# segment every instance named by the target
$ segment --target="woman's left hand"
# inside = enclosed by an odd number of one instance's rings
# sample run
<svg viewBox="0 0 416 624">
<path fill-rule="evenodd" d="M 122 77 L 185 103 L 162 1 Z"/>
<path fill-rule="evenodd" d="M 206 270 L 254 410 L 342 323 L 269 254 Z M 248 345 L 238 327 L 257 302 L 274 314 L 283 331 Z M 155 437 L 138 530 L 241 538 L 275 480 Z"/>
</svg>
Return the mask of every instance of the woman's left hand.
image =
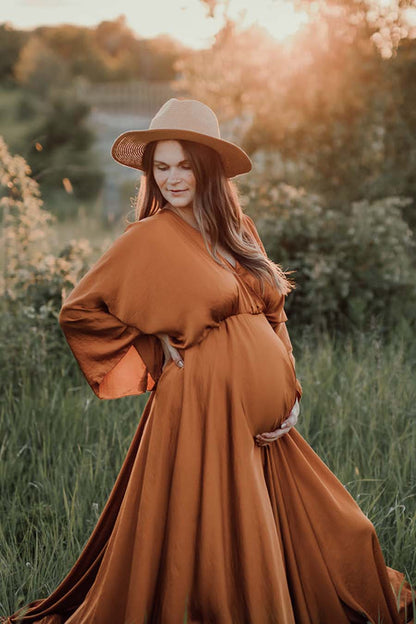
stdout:
<svg viewBox="0 0 416 624">
<path fill-rule="evenodd" d="M 275 430 L 271 432 L 266 432 L 262 434 L 256 434 L 255 439 L 256 444 L 260 446 L 264 446 L 268 445 L 284 435 L 289 432 L 291 428 L 296 425 L 299 416 L 300 408 L 298 398 L 297 398 L 288 418 L 282 423 L 280 427 Z"/>
</svg>

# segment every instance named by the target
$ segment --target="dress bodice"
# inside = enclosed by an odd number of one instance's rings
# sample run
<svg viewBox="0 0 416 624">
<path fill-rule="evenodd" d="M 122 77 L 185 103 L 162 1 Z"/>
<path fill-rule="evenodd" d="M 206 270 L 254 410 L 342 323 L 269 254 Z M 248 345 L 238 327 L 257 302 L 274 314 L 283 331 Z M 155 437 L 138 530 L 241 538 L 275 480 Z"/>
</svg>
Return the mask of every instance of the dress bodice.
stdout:
<svg viewBox="0 0 416 624">
<path fill-rule="evenodd" d="M 84 276 L 65 301 L 61 310 L 59 320 L 69 345 L 94 392 L 102 398 L 135 394 L 151 389 L 160 374 L 164 356 L 157 334 L 167 333 L 174 348 L 185 350 L 202 341 L 210 330 L 230 316 L 238 314 L 265 314 L 273 328 L 287 319 L 283 308 L 284 296 L 268 285 L 262 297 L 258 279 L 238 263 L 234 266 L 224 258 L 226 266 L 219 264 L 208 251 L 201 233 L 171 210 L 162 210 L 155 214 L 128 225 L 123 233 Z M 243 215 L 243 224 L 264 251 L 253 221 L 247 215 Z M 116 386 L 106 387 L 117 376 Z"/>
</svg>

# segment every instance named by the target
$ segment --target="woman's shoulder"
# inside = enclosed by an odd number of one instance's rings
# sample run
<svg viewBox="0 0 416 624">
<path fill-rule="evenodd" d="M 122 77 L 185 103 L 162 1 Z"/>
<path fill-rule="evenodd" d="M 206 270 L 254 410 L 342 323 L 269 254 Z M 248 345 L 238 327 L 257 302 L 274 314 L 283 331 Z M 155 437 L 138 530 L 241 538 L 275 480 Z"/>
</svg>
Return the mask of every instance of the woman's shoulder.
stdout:
<svg viewBox="0 0 416 624">
<path fill-rule="evenodd" d="M 159 211 L 152 215 L 126 224 L 123 232 L 119 239 L 120 243 L 123 240 L 126 244 L 130 243 L 134 246 L 142 246 L 155 249 L 160 245 L 166 246 L 171 239 L 173 230 L 172 223 L 169 219 L 163 217 L 163 211 Z M 262 246 L 262 245 L 254 220 L 247 214 L 243 212 L 241 222 L 243 229 L 247 232 Z"/>
<path fill-rule="evenodd" d="M 110 246 L 103 254 L 101 261 L 111 260 L 113 262 L 121 261 L 120 262 L 129 261 L 133 254 L 137 260 L 143 259 L 148 263 L 154 260 L 166 246 L 169 234 L 162 219 L 159 219 L 157 214 L 145 218 L 125 224 L 124 230 L 118 235 Z"/>
<path fill-rule="evenodd" d="M 144 231 L 148 232 L 151 230 L 162 229 L 166 224 L 166 220 L 160 217 L 163 213 L 162 209 L 149 216 L 142 219 L 127 223 L 125 227 L 124 232 L 131 230 L 137 231 Z M 243 225 L 248 225 L 251 229 L 256 228 L 254 220 L 246 213 L 242 213 L 242 221 Z"/>
<path fill-rule="evenodd" d="M 141 219 L 128 223 L 127 223 L 122 234 L 121 233 L 120 239 L 128 240 L 135 244 L 139 244 L 149 246 L 154 246 L 161 242 L 165 241 L 166 237 L 169 236 L 169 232 L 166 221 L 160 217 L 159 212 Z"/>
<path fill-rule="evenodd" d="M 151 215 L 144 218 L 127 223 L 123 232 L 123 234 L 129 231 L 137 233 L 149 233 L 156 230 L 160 229 L 164 227 L 164 221 L 160 217 L 160 210 L 156 213 Z"/>
</svg>

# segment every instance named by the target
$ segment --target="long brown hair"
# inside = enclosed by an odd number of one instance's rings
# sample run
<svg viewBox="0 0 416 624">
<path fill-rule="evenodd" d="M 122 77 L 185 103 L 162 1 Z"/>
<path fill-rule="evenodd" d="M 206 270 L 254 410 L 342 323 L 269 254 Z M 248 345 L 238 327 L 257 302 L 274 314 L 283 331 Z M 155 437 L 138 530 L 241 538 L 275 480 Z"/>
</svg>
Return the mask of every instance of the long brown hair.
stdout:
<svg viewBox="0 0 416 624">
<path fill-rule="evenodd" d="M 286 294 L 294 288 L 294 283 L 288 278 L 282 268 L 267 257 L 253 235 L 243 226 L 243 213 L 238 198 L 238 194 L 235 184 L 225 176 L 221 158 L 215 150 L 202 144 L 191 141 L 178 140 L 189 160 L 196 180 L 196 187 L 193 208 L 194 215 L 208 251 L 217 263 L 231 270 L 217 255 L 217 247 L 218 243 L 230 251 L 240 264 L 258 278 L 263 295 L 266 280 L 281 293 Z M 147 144 L 143 156 L 143 173 L 135 208 L 135 220 L 139 221 L 161 210 L 166 202 L 155 181 L 153 174 L 153 160 L 157 141 Z"/>
</svg>

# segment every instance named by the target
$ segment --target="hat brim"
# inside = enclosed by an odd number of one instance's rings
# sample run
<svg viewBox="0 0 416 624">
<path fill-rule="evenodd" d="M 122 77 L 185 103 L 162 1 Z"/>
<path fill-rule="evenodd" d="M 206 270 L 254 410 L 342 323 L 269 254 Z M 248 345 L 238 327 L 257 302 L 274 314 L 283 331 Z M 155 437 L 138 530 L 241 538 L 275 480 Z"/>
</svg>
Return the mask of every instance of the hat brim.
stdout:
<svg viewBox="0 0 416 624">
<path fill-rule="evenodd" d="M 154 130 L 132 131 L 127 131 L 120 135 L 115 141 L 111 150 L 112 157 L 120 164 L 136 169 L 143 170 L 142 161 L 144 150 L 146 146 L 149 142 L 161 140 L 177 140 L 182 139 L 192 141 L 206 145 L 217 151 L 220 155 L 222 159 L 224 167 L 225 175 L 229 178 L 249 172 L 252 167 L 251 161 L 247 154 L 239 147 L 232 142 L 187 130 L 177 129 L 152 129 Z"/>
</svg>

